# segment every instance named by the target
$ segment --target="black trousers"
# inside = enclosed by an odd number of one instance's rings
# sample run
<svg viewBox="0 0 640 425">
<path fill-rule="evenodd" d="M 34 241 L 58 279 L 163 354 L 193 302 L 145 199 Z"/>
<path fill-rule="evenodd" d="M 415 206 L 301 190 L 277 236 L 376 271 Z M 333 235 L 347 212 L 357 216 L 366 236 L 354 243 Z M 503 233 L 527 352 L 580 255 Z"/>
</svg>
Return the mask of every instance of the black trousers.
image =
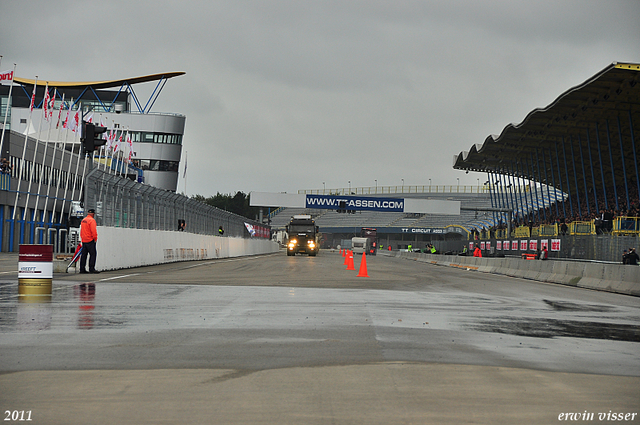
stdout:
<svg viewBox="0 0 640 425">
<path fill-rule="evenodd" d="M 82 252 L 80 260 L 80 271 L 86 271 L 87 254 L 90 256 L 89 261 L 89 271 L 95 271 L 95 267 L 97 254 L 96 247 L 96 241 L 89 242 L 82 242 Z"/>
</svg>

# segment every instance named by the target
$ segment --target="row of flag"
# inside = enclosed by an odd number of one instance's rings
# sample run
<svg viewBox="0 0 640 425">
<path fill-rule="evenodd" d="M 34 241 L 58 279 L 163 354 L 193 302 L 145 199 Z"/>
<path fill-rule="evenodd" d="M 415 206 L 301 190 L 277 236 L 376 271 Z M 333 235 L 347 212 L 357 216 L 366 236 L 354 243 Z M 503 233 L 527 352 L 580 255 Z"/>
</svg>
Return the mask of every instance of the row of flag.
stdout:
<svg viewBox="0 0 640 425">
<path fill-rule="evenodd" d="M 132 139 L 128 131 L 120 130 L 120 135 L 113 120 L 111 127 L 106 134 L 107 136 L 105 147 L 106 151 L 111 151 L 115 154 L 120 151 L 127 153 L 127 162 L 131 162 L 133 151 Z M 80 109 L 77 109 L 74 115 L 72 108 L 73 106 L 73 100 L 65 105 L 64 94 L 62 100 L 59 106 L 58 117 L 55 128 L 59 129 L 61 124 L 63 129 L 66 129 L 76 133 L 79 130 L 82 118 Z M 48 122 L 52 121 L 57 90 L 53 89 L 51 96 L 47 83 L 45 87 L 45 96 L 43 102 L 43 117 Z M 35 83 L 31 97 L 30 110 L 32 112 L 35 106 L 36 87 Z M 88 123 L 93 123 L 94 112 L 83 120 Z M 100 122 L 99 125 L 106 128 L 109 126 L 106 122 Z M 62 119 L 63 109 L 66 109 L 66 117 Z M 125 139 L 123 144 L 123 134 Z M 128 153 L 126 152 L 128 147 Z"/>
</svg>

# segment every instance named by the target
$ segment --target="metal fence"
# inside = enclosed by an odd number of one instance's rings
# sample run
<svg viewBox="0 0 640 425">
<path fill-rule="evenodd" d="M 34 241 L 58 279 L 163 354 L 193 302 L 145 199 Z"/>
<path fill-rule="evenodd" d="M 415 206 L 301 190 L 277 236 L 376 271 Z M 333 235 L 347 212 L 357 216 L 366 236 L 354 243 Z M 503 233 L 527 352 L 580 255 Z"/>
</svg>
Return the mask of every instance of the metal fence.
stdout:
<svg viewBox="0 0 640 425">
<path fill-rule="evenodd" d="M 136 182 L 97 168 L 89 172 L 85 179 L 84 204 L 85 210 L 93 207 L 96 211 L 96 220 L 98 225 L 106 226 L 167 231 L 178 230 L 180 220 L 184 220 L 186 232 L 209 235 L 218 235 L 219 226 L 223 226 L 225 236 L 251 237 L 245 223 L 260 227 L 266 227 L 255 221 L 199 202 L 179 194 Z"/>
</svg>

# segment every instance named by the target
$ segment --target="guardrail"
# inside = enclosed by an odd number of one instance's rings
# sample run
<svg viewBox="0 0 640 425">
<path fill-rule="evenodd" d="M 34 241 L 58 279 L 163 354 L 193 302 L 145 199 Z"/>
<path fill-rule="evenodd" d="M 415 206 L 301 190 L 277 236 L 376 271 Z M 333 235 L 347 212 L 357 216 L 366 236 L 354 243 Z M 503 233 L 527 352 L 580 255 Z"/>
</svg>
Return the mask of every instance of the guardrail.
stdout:
<svg viewBox="0 0 640 425">
<path fill-rule="evenodd" d="M 612 235 L 631 235 L 640 236 L 640 217 L 616 217 L 613 223 Z"/>
<path fill-rule="evenodd" d="M 593 219 L 592 221 L 574 221 L 569 224 L 569 235 L 596 235 L 595 222 Z"/>
<path fill-rule="evenodd" d="M 335 189 L 301 190 L 298 191 L 299 194 L 336 195 L 366 195 L 391 194 L 434 193 L 453 194 L 457 193 L 466 194 L 477 194 L 482 193 L 489 194 L 489 186 L 449 185 L 397 185 L 395 186 L 381 186 L 363 187 L 341 188 Z M 496 188 L 492 189 L 495 193 Z"/>
</svg>

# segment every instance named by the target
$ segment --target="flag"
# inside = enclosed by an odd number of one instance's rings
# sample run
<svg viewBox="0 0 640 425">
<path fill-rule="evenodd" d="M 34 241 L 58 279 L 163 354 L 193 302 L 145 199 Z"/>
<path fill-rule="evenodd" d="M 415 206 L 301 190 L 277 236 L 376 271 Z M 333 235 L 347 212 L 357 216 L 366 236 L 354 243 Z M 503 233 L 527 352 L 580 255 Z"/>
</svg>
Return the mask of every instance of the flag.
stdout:
<svg viewBox="0 0 640 425">
<path fill-rule="evenodd" d="M 63 97 L 59 108 L 59 112 L 56 127 L 56 129 L 60 127 L 59 126 L 60 124 L 62 111 L 64 107 L 64 98 L 65 94 L 63 92 Z"/>
<path fill-rule="evenodd" d="M 186 178 L 187 168 L 187 153 L 185 150 L 185 162 L 183 175 L 183 179 Z"/>
<path fill-rule="evenodd" d="M 115 153 L 119 150 L 120 144 L 122 141 L 122 134 L 120 134 L 120 135 L 116 141 L 114 148 L 114 153 Z"/>
<path fill-rule="evenodd" d="M 49 110 L 50 98 L 48 90 L 48 83 L 47 81 L 45 88 L 45 94 L 43 102 L 43 118 L 48 121 L 49 119 Z"/>
<path fill-rule="evenodd" d="M 251 236 L 255 236 L 256 231 L 254 226 L 250 224 L 245 222 L 244 224 L 247 229 L 249 232 Z"/>
<path fill-rule="evenodd" d="M 74 115 L 71 123 L 70 126 L 71 131 L 75 132 L 79 129 L 80 125 L 80 106 L 76 111 L 75 115 Z"/>
<path fill-rule="evenodd" d="M 52 119 L 53 112 L 54 110 L 56 94 L 56 90 L 54 87 L 53 92 L 53 96 L 50 97 L 49 111 L 48 120 L 47 118 L 48 121 Z"/>
<path fill-rule="evenodd" d="M 73 97 L 70 103 L 69 102 L 69 106 L 67 109 L 67 114 L 65 120 L 63 124 L 63 128 L 68 129 L 69 127 L 69 117 L 71 113 L 71 109 L 73 104 Z"/>
<path fill-rule="evenodd" d="M 132 155 L 133 151 L 132 140 L 129 134 L 129 132 L 128 131 L 126 137 L 126 141 L 127 143 L 129 148 L 129 152 L 127 162 L 131 163 Z"/>
<path fill-rule="evenodd" d="M 114 137 L 114 130 L 113 123 L 112 121 L 112 126 L 110 130 L 109 131 L 109 135 L 108 133 L 107 138 L 106 149 L 109 150 L 112 148 Z"/>
<path fill-rule="evenodd" d="M 12 85 L 13 81 L 13 77 L 14 71 L 10 70 L 6 71 L 0 72 L 0 84 Z"/>
<path fill-rule="evenodd" d="M 83 120 L 88 123 L 92 123 L 93 121 L 93 114 L 94 116 L 93 110 L 90 115 L 89 115 L 87 119 Z"/>
<path fill-rule="evenodd" d="M 37 81 L 37 77 L 36 80 L 35 80 L 32 94 L 30 106 L 30 112 L 32 112 L 34 108 L 36 93 Z"/>
</svg>

